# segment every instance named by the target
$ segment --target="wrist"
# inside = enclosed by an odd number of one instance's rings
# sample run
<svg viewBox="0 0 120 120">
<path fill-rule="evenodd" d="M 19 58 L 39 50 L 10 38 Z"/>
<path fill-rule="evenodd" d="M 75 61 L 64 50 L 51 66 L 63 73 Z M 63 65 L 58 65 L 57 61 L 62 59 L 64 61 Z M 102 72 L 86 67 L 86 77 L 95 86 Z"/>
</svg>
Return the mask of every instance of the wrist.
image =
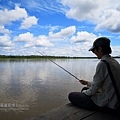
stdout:
<svg viewBox="0 0 120 120">
<path fill-rule="evenodd" d="M 87 84 L 87 86 L 91 86 L 91 82 L 88 81 Z"/>
</svg>

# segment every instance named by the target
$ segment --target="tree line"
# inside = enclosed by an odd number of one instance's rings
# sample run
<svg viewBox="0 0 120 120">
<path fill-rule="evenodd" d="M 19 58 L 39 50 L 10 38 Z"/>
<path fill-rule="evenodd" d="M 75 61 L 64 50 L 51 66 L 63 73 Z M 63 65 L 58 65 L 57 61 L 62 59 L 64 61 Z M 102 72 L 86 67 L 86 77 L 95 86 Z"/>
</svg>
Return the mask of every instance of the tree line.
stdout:
<svg viewBox="0 0 120 120">
<path fill-rule="evenodd" d="M 15 55 L 0 55 L 0 59 L 8 59 L 6 58 L 10 59 L 14 58 L 12 59 L 34 59 L 47 58 L 45 59 L 50 58 L 48 59 L 52 58 L 50 59 L 54 58 L 53 59 L 57 58 L 56 59 L 58 58 L 63 59 L 67 59 L 65 58 L 70 59 L 68 58 L 73 59 L 81 59 L 86 58 L 84 59 L 91 58 L 97 58 L 95 57 L 76 57 L 62 56 L 47 56 L 33 55 L 24 55 L 26 56 L 22 55 L 23 56 Z"/>
</svg>

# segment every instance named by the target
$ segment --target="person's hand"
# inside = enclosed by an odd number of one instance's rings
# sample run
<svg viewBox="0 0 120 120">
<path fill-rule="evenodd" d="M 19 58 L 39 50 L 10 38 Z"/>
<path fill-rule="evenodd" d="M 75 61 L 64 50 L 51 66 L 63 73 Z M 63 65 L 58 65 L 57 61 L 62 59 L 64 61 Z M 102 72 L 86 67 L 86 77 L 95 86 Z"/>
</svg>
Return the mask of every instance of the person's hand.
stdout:
<svg viewBox="0 0 120 120">
<path fill-rule="evenodd" d="M 79 80 L 79 82 L 83 85 L 88 85 L 88 81 L 84 80 Z"/>
</svg>

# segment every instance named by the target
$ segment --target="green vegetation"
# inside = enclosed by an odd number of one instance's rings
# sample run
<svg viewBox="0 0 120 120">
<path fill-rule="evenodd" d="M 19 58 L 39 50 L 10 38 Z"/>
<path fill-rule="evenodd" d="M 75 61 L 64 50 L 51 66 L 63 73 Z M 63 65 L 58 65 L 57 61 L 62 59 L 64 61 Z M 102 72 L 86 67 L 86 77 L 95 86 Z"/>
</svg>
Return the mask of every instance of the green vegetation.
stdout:
<svg viewBox="0 0 120 120">
<path fill-rule="evenodd" d="M 8 56 L 4 55 L 0 55 L 0 60 L 16 60 L 29 59 L 38 59 L 36 60 L 43 59 L 90 59 L 91 58 L 92 59 L 97 57 L 74 57 L 60 56 L 38 56 L 34 55 L 26 56 L 16 56 L 12 55 Z"/>
<path fill-rule="evenodd" d="M 96 57 L 74 57 L 60 56 L 39 56 L 33 55 L 25 56 L 21 56 L 9 55 L 11 56 L 4 55 L 0 55 L 0 60 L 24 60 L 26 59 L 30 60 L 28 59 L 33 60 L 47 59 L 96 59 Z M 113 57 L 116 58 L 120 58 L 120 57 Z"/>
</svg>

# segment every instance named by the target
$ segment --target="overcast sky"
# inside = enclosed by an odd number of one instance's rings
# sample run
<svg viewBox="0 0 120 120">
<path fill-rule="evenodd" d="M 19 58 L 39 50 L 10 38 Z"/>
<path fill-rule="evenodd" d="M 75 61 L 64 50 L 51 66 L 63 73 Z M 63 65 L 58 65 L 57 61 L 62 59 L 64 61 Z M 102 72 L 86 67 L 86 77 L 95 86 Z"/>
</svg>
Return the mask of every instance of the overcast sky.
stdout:
<svg viewBox="0 0 120 120">
<path fill-rule="evenodd" d="M 0 0 L 0 55 L 39 55 L 38 51 L 45 55 L 68 56 L 96 56 L 87 50 L 92 46 L 92 44 L 95 39 L 100 36 L 105 36 L 110 38 L 113 52 L 112 55 L 116 56 L 120 55 L 120 1 L 118 0 L 61 0 Z"/>
</svg>

